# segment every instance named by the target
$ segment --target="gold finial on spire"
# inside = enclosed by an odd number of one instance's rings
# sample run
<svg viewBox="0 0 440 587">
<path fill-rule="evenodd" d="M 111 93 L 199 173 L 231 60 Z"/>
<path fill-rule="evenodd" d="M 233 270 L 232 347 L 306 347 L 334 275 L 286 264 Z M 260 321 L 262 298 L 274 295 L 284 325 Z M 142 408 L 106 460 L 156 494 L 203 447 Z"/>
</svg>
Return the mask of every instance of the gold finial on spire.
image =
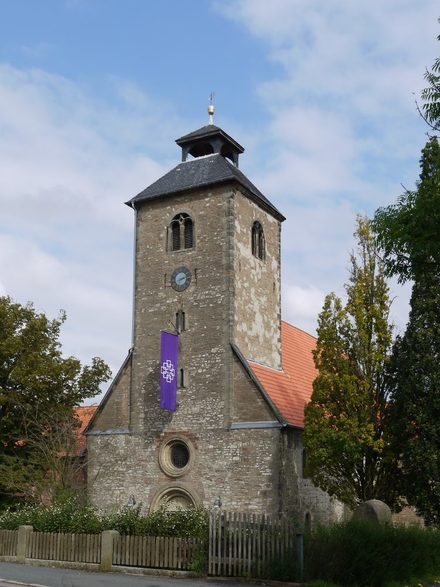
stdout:
<svg viewBox="0 0 440 587">
<path fill-rule="evenodd" d="M 215 110 L 213 102 L 215 95 L 214 91 L 213 93 L 212 91 L 210 94 L 210 103 L 208 107 L 209 123 L 211 126 L 213 123 L 213 118 Z"/>
</svg>

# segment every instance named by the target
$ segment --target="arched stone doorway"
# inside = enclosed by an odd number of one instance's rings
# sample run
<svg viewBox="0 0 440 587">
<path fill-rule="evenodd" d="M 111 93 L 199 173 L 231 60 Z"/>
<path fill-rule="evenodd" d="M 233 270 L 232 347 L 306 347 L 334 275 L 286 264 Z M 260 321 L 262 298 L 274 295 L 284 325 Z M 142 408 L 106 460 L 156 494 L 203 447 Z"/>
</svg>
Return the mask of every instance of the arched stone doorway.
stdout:
<svg viewBox="0 0 440 587">
<path fill-rule="evenodd" d="M 154 510 L 164 507 L 169 511 L 188 510 L 199 506 L 201 502 L 195 492 L 179 484 L 180 485 L 175 485 L 169 486 L 158 491 L 154 497 L 151 504 L 151 509 Z"/>
</svg>

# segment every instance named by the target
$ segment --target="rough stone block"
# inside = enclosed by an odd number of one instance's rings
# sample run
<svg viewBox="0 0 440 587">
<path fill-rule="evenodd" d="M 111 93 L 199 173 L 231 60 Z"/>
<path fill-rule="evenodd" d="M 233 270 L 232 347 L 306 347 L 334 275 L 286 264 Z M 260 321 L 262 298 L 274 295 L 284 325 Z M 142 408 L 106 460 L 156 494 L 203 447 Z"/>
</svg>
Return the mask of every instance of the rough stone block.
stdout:
<svg viewBox="0 0 440 587">
<path fill-rule="evenodd" d="M 360 504 L 354 512 L 353 519 L 356 520 L 372 522 L 378 524 L 387 524 L 391 523 L 392 517 L 391 511 L 388 505 L 379 500 L 373 499 Z"/>
</svg>

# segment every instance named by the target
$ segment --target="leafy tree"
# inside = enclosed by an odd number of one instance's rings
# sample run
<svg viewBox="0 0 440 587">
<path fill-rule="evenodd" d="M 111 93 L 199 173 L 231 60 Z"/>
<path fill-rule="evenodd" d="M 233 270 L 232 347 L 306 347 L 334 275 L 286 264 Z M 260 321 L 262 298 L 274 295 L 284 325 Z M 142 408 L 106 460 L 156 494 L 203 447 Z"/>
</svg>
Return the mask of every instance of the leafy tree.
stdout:
<svg viewBox="0 0 440 587">
<path fill-rule="evenodd" d="M 421 96 L 424 103 L 422 106 L 422 111 L 419 111 L 424 119 L 431 128 L 436 131 L 440 131 L 440 58 L 437 58 L 434 62 L 431 70 L 426 70 L 424 78 L 428 82 L 428 86 L 422 91 Z M 440 35 L 436 37 L 439 42 L 440 40 Z"/>
<path fill-rule="evenodd" d="M 372 227 L 377 236 L 377 240 L 385 265 L 386 273 L 391 276 L 396 275 L 401 283 L 410 280 L 417 280 L 426 274 L 439 275 L 440 269 L 440 148 L 436 137 L 430 138 L 422 151 L 420 179 L 414 191 L 407 190 L 398 200 L 396 204 L 377 210 L 372 223 Z"/>
<path fill-rule="evenodd" d="M 440 525 L 440 149 L 436 138 L 430 138 L 422 152 L 420 178 L 414 191 L 407 191 L 394 206 L 377 210 L 374 221 L 374 228 L 377 233 L 387 270 L 390 275 L 397 275 L 401 282 L 413 279 L 409 321 L 404 335 L 396 338 L 387 386 L 392 395 L 390 409 L 394 449 L 399 455 L 404 482 L 403 491 L 410 504 L 414 505 L 430 524 Z"/>
<path fill-rule="evenodd" d="M 79 503 L 84 496 L 85 482 L 85 469 L 87 465 L 87 457 L 82 448 L 79 435 L 80 421 L 75 415 L 74 411 L 52 410 L 50 415 L 45 415 L 40 413 L 24 415 L 22 423 L 23 427 L 23 435 L 19 444 L 26 444 L 26 462 L 18 455 L 4 455 L 3 461 L 0 465 L 0 472 L 2 479 L 2 484 L 12 492 L 40 503 L 64 502 L 68 497 L 74 497 Z"/>
<path fill-rule="evenodd" d="M 62 312 L 57 319 L 50 320 L 42 313 L 38 313 L 31 304 L 25 306 L 13 302 L 11 297 L 0 297 L 0 495 L 17 492 L 17 485 L 33 484 L 37 471 L 34 439 L 52 426 L 60 418 L 73 418 L 72 409 L 84 400 L 97 394 L 101 383 L 109 379 L 111 371 L 101 358 L 93 358 L 91 366 L 83 366 L 76 357 L 63 357 L 59 340 L 60 328 L 66 316 Z"/>
<path fill-rule="evenodd" d="M 314 382 L 312 398 L 305 410 L 304 440 L 308 456 L 308 472 L 315 484 L 352 507 L 362 501 L 374 498 L 385 500 L 390 506 L 395 505 L 398 493 L 396 487 L 397 473 L 386 435 L 388 400 L 384 378 L 392 342 L 392 329 L 388 321 L 390 302 L 382 265 L 377 257 L 368 219 L 359 217 L 356 233 L 358 254 L 352 253 L 349 281 L 346 286 L 347 300 L 345 305 L 333 292 L 327 296 L 318 323 L 318 337 L 314 360 L 319 373 Z"/>
</svg>

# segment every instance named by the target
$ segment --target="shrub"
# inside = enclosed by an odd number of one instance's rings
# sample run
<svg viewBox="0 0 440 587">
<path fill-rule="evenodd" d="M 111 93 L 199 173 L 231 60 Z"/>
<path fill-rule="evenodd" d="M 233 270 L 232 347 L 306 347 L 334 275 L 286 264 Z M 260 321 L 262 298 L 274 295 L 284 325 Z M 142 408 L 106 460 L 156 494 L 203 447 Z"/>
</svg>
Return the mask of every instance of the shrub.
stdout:
<svg viewBox="0 0 440 587">
<path fill-rule="evenodd" d="M 411 528 L 394 527 L 390 525 L 380 526 L 362 522 L 352 521 L 328 527 L 322 527 L 307 535 L 305 541 L 305 572 L 307 580 L 319 580 L 336 583 L 345 587 L 383 587 L 393 583 L 397 585 L 426 580 L 440 574 L 440 531 Z"/>
<path fill-rule="evenodd" d="M 280 581 L 292 581 L 298 579 L 298 567 L 295 552 L 291 557 L 275 557 L 267 562 L 266 570 L 263 574 L 264 578 Z"/>
<path fill-rule="evenodd" d="M 32 525 L 36 531 L 49 532 L 98 533 L 110 529 L 114 529 L 123 534 L 191 537 L 206 540 L 208 536 L 208 515 L 205 509 L 195 509 L 169 512 L 164 509 L 160 509 L 148 515 L 142 515 L 139 507 L 123 507 L 119 511 L 108 514 L 99 513 L 96 509 L 90 506 L 79 505 L 74 499 L 70 498 L 48 506 L 27 505 L 20 507 L 15 510 L 7 509 L 0 514 L 0 529 L 16 529 L 21 525 Z"/>
<path fill-rule="evenodd" d="M 16 529 L 21 525 L 32 525 L 36 531 L 47 532 L 95 533 L 102 532 L 102 522 L 99 516 L 95 510 L 88 506 L 78 506 L 76 500 L 70 498 L 66 500 L 49 506 L 33 505 L 25 505 L 15 510 L 7 509 L 0 516 L 0 529 Z"/>
<path fill-rule="evenodd" d="M 114 529 L 118 531 L 122 534 L 173 536 L 187 538 L 191 537 L 196 538 L 206 539 L 208 535 L 208 515 L 206 510 L 202 509 L 194 509 L 169 512 L 164 507 L 147 515 L 142 515 L 139 507 L 134 508 L 124 507 L 116 513 L 103 517 L 102 522 L 104 529 Z"/>
</svg>

